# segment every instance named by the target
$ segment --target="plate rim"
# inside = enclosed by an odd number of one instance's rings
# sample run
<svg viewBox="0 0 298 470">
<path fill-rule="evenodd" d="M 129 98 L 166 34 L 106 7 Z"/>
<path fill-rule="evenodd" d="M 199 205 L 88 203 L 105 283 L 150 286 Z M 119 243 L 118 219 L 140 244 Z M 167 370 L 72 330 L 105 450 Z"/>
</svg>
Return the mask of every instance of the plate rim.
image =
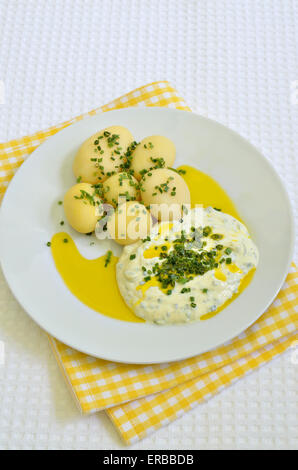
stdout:
<svg viewBox="0 0 298 470">
<path fill-rule="evenodd" d="M 265 157 L 259 149 L 248 140 L 240 134 L 227 126 L 217 121 L 194 112 L 164 107 L 152 106 L 154 107 L 130 107 L 107 111 L 108 113 L 119 114 L 142 109 L 151 112 L 161 111 L 167 113 L 178 113 L 187 115 L 192 114 L 221 128 L 229 133 L 249 147 L 265 162 L 267 166 L 274 175 L 279 180 L 280 186 L 284 194 L 287 204 L 290 226 L 290 243 L 288 253 L 287 266 L 277 288 L 275 290 L 270 299 L 267 301 L 264 309 L 252 319 L 245 322 L 245 325 L 238 329 L 236 333 L 234 332 L 212 346 L 191 354 L 170 358 L 172 359 L 165 358 L 153 361 L 123 360 L 117 355 L 113 359 L 112 355 L 97 354 L 91 353 L 86 348 L 72 344 L 70 340 L 65 341 L 60 335 L 54 334 L 49 331 L 43 326 L 42 321 L 37 320 L 30 311 L 30 306 L 26 307 L 26 302 L 16 293 L 13 284 L 0 251 L 0 257 L 1 265 L 4 277 L 11 291 L 16 299 L 28 315 L 48 334 L 52 336 L 59 341 L 79 351 L 92 356 L 109 361 L 128 364 L 157 364 L 167 362 L 174 362 L 200 355 L 217 348 L 236 337 L 256 322 L 267 309 L 276 297 L 282 286 L 288 274 L 292 261 L 294 249 L 294 233 L 295 227 L 293 210 L 287 189 L 281 177 L 274 167 L 270 160 Z M 46 144 L 57 136 L 69 132 L 69 129 L 80 126 L 83 121 L 94 120 L 107 112 L 103 112 L 93 116 L 89 116 L 62 129 L 47 139 L 32 152 L 23 163 L 16 173 L 8 186 L 3 198 L 0 209 L 0 221 L 2 217 L 3 209 L 7 203 L 6 202 L 18 181 L 18 174 L 22 173 L 22 169 L 32 157 L 39 153 Z M 0 230 L 0 241 L 2 238 L 2 234 L 5 230 Z"/>
</svg>

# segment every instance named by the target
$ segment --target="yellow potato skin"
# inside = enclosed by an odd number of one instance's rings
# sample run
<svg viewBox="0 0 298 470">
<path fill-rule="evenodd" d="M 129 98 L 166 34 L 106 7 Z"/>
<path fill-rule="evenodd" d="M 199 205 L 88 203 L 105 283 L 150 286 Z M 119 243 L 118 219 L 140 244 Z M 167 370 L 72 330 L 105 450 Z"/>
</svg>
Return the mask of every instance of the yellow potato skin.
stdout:
<svg viewBox="0 0 298 470">
<path fill-rule="evenodd" d="M 174 144 L 171 140 L 164 136 L 155 135 L 144 138 L 136 148 L 133 153 L 131 168 L 133 169 L 135 178 L 139 180 L 142 178 L 142 174 L 140 173 L 143 169 L 147 170 L 158 167 L 158 162 L 151 161 L 157 158 L 163 158 L 164 162 L 164 167 L 172 167 L 175 160 L 176 153 L 176 149 Z"/>
<path fill-rule="evenodd" d="M 178 220 L 181 216 L 182 205 L 187 205 L 191 202 L 189 189 L 183 178 L 176 172 L 166 168 L 150 170 L 151 176 L 145 175 L 141 182 L 141 192 L 142 200 L 146 206 L 150 206 L 151 213 L 156 219 L 165 221 L 168 220 Z M 173 211 L 169 214 L 168 207 L 173 204 L 177 204 L 175 208 L 173 206 Z M 162 185 L 167 184 L 169 190 L 165 191 Z M 159 208 L 154 206 L 162 204 L 165 206 Z M 159 186 L 162 190 L 162 192 L 159 191 Z M 176 195 L 172 195 L 173 191 Z"/>
<path fill-rule="evenodd" d="M 129 130 L 121 126 L 111 126 L 96 133 L 87 139 L 80 147 L 75 157 L 73 164 L 73 171 L 76 178 L 80 177 L 82 182 L 86 182 L 92 184 L 96 184 L 104 181 L 109 177 L 108 173 L 119 172 L 120 170 L 119 165 L 124 162 L 120 157 L 125 153 L 128 147 L 133 142 L 133 137 Z M 119 138 L 114 140 L 116 144 L 111 147 L 109 145 L 108 138 L 113 135 L 119 135 Z M 121 146 L 120 154 L 115 153 L 115 150 Z M 110 136 L 104 136 L 104 132 L 109 132 Z M 90 160 L 95 158 L 101 160 L 100 162 Z M 100 145 L 100 151 L 98 148 Z M 99 139 L 102 135 L 103 137 Z"/>
<path fill-rule="evenodd" d="M 146 238 L 150 231 L 152 226 L 152 220 L 150 212 L 146 209 L 144 205 L 139 202 L 133 201 L 122 204 L 118 207 L 108 222 L 107 227 L 111 238 L 121 245 L 128 245 L 134 243 L 140 239 Z M 134 233 L 134 227 L 136 231 Z"/>
<path fill-rule="evenodd" d="M 129 174 L 124 172 L 120 172 L 106 179 L 103 185 L 103 193 L 105 198 L 107 202 L 115 207 L 118 202 L 118 197 L 126 197 L 126 193 L 128 196 L 128 200 L 135 200 L 139 199 L 139 192 L 137 188 L 138 182 L 133 176 Z"/>
<path fill-rule="evenodd" d="M 91 184 L 85 183 L 80 183 L 71 187 L 65 194 L 63 203 L 65 215 L 68 222 L 72 228 L 81 233 L 89 233 L 94 231 L 98 217 L 98 205 L 92 205 L 87 198 L 80 199 L 76 199 L 75 196 L 79 197 L 82 195 L 81 190 L 84 191 L 92 196 L 94 193 L 94 188 L 92 188 Z M 94 201 L 101 201 L 96 195 Z"/>
</svg>

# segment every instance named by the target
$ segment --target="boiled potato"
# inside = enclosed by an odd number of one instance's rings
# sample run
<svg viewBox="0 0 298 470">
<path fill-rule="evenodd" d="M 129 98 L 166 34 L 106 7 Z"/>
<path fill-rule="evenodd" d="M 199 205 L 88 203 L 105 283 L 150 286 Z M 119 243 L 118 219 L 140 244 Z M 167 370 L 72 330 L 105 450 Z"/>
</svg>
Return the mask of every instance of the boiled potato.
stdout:
<svg viewBox="0 0 298 470">
<path fill-rule="evenodd" d="M 163 136 L 155 135 L 144 138 L 136 148 L 133 153 L 131 168 L 134 172 L 134 175 L 139 181 L 145 172 L 153 168 L 171 167 L 174 163 L 176 151 L 175 146 L 171 140 Z"/>
<path fill-rule="evenodd" d="M 121 197 L 126 198 L 126 200 L 134 200 L 138 199 L 139 192 L 138 189 L 138 182 L 130 173 L 120 172 L 108 178 L 103 184 L 103 195 L 107 202 L 115 207 L 118 203 L 118 198 Z"/>
<path fill-rule="evenodd" d="M 152 219 L 150 213 L 143 204 L 131 200 L 130 202 L 124 203 L 119 206 L 108 221 L 107 226 L 108 231 L 111 238 L 121 245 L 126 245 L 134 243 L 138 240 L 146 238 L 150 232 L 152 225 Z"/>
<path fill-rule="evenodd" d="M 185 181 L 176 171 L 164 168 L 161 169 L 154 169 L 144 176 L 141 182 L 141 193 L 142 199 L 146 207 L 150 206 L 150 211 L 155 218 L 159 220 L 178 220 L 181 216 L 182 205 L 190 205 L 190 191 Z"/>
<path fill-rule="evenodd" d="M 121 126 L 111 126 L 96 133 L 90 137 L 82 144 L 75 157 L 73 164 L 73 171 L 76 178 L 83 182 L 94 184 L 105 181 L 110 176 L 116 172 L 120 171 L 120 166 L 124 161 L 123 156 L 129 146 L 133 141 L 133 137 L 129 130 Z"/>
<path fill-rule="evenodd" d="M 75 230 L 81 233 L 89 233 L 94 231 L 98 217 L 98 208 L 102 201 L 95 195 L 93 185 L 86 183 L 80 183 L 71 187 L 66 193 L 64 197 L 64 210 L 67 221 Z"/>
</svg>

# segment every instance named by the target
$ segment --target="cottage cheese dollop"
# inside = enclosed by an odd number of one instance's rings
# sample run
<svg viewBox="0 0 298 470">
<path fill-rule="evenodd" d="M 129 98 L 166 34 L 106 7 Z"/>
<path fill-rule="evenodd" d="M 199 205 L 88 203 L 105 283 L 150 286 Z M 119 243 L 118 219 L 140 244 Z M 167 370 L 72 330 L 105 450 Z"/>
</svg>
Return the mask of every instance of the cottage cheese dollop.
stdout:
<svg viewBox="0 0 298 470">
<path fill-rule="evenodd" d="M 156 227 L 147 239 L 125 247 L 116 268 L 117 280 L 120 291 L 126 303 L 138 317 L 159 324 L 169 324 L 199 320 L 203 315 L 216 310 L 237 292 L 242 279 L 258 264 L 258 251 L 250 236 L 246 227 L 234 217 L 209 207 L 193 209 L 183 218 L 183 222 L 163 223 Z"/>
</svg>

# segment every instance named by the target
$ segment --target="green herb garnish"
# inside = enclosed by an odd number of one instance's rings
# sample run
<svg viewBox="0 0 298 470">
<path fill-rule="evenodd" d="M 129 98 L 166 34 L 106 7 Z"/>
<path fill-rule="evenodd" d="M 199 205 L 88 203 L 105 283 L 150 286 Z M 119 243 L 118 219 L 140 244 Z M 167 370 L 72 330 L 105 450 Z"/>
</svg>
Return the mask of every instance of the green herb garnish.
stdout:
<svg viewBox="0 0 298 470">
<path fill-rule="evenodd" d="M 209 226 L 205 226 L 203 229 L 203 236 L 205 237 L 209 236 L 212 232 L 212 228 Z"/>
<path fill-rule="evenodd" d="M 182 288 L 180 292 L 183 294 L 184 293 L 189 293 L 191 290 L 191 288 Z"/>
<path fill-rule="evenodd" d="M 107 267 L 111 260 L 112 255 L 112 251 L 109 250 L 106 255 L 105 262 L 104 268 L 105 267 Z"/>
<path fill-rule="evenodd" d="M 215 240 L 219 240 L 223 238 L 223 235 L 221 234 L 212 234 L 211 237 L 211 239 Z"/>
</svg>

